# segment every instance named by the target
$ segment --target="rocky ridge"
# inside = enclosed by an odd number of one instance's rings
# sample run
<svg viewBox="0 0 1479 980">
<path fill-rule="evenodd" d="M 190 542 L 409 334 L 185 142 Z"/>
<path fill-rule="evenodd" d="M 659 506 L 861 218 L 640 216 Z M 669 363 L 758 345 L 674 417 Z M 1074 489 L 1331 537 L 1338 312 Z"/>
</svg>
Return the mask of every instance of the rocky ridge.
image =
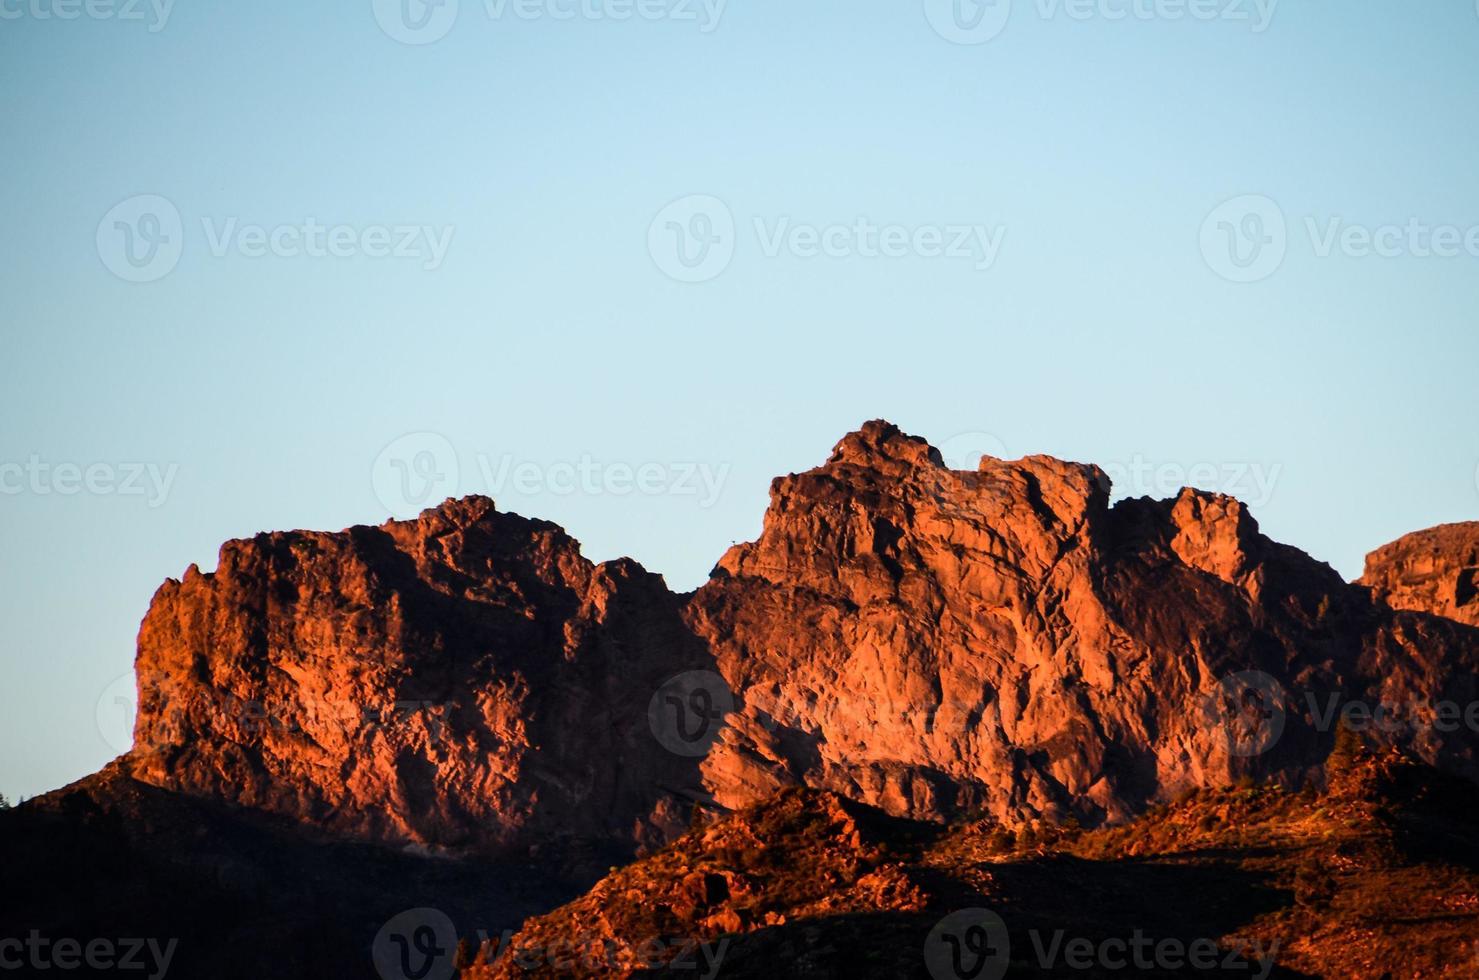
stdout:
<svg viewBox="0 0 1479 980">
<path fill-rule="evenodd" d="M 693 810 L 733 811 L 793 785 L 823 789 L 903 817 L 936 820 L 981 813 L 1012 825 L 1043 818 L 1116 823 L 1193 787 L 1226 785 L 1250 774 L 1294 785 L 1317 779 L 1336 732 L 1325 704 L 1395 705 L 1405 722 L 1378 736 L 1460 773 L 1473 775 L 1472 731 L 1441 732 L 1420 722 L 1438 701 L 1474 702 L 1479 631 L 1432 608 L 1391 609 L 1385 592 L 1346 585 L 1327 565 L 1268 539 L 1238 500 L 1188 489 L 1173 499 L 1109 501 L 1108 482 L 1099 468 L 1037 456 L 951 471 L 929 444 L 881 421 L 845 437 L 822 467 L 775 480 L 761 537 L 730 549 L 702 589 L 681 597 L 629 559 L 593 565 L 558 526 L 499 512 L 485 497 L 450 501 L 414 520 L 331 533 L 279 532 L 225 545 L 216 572 L 191 571 L 160 588 L 139 633 L 140 716 L 126 771 L 150 785 L 272 812 L 354 837 L 449 851 L 522 849 L 556 836 L 655 846 L 684 828 Z"/>
</svg>

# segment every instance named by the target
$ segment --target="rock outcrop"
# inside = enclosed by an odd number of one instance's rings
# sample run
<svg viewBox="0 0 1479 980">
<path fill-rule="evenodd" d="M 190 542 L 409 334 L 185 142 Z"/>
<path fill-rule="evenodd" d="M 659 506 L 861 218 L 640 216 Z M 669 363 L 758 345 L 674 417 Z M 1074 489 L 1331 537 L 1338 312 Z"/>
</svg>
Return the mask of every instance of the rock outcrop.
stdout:
<svg viewBox="0 0 1479 980">
<path fill-rule="evenodd" d="M 1109 503 L 1108 482 L 1099 468 L 1039 456 L 954 472 L 926 442 L 875 421 L 843 439 L 824 466 L 777 480 L 760 539 L 731 549 L 698 592 L 680 597 L 631 560 L 592 565 L 558 526 L 501 513 L 484 497 L 448 502 L 414 520 L 331 533 L 274 533 L 225 545 L 213 574 L 193 569 L 160 589 L 140 631 L 137 744 L 123 764 L 132 777 L 154 786 L 265 810 L 353 837 L 450 849 L 522 849 L 552 837 L 582 837 L 634 846 L 666 840 L 687 825 L 692 805 L 734 810 L 791 785 L 818 788 L 906 817 L 936 820 L 983 813 L 1009 824 L 1071 816 L 1088 825 L 1120 821 L 1192 787 L 1229 784 L 1248 774 L 1293 783 L 1315 778 L 1336 737 L 1332 705 L 1394 706 L 1403 722 L 1376 737 L 1411 747 L 1426 760 L 1473 776 L 1473 732 L 1421 725 L 1439 701 L 1474 702 L 1479 630 L 1426 612 L 1395 611 L 1301 552 L 1268 540 L 1238 500 L 1187 489 L 1173 500 Z"/>
<path fill-rule="evenodd" d="M 1227 784 L 1248 773 L 1294 781 L 1314 775 L 1334 739 L 1334 720 L 1312 711 L 1331 701 L 1416 708 L 1443 697 L 1472 701 L 1473 634 L 1374 606 L 1325 565 L 1263 536 L 1246 508 L 1234 499 L 1187 489 L 1172 501 L 1128 500 L 1110 508 L 1107 481 L 1100 469 L 1038 456 L 1010 462 L 985 457 L 975 472 L 951 471 L 927 443 L 875 421 L 842 441 L 825 466 L 775 481 L 763 532 L 756 542 L 733 547 L 686 609 L 689 622 L 708 643 L 740 707 L 704 765 L 705 781 L 722 807 L 735 808 L 788 784 L 822 787 L 903 816 L 934 818 L 981 810 L 1007 822 L 1070 814 L 1087 823 L 1120 819 L 1195 786 Z M 1472 731 L 1443 740 L 1428 737 L 1423 750 L 1467 766 Z M 1250 696 L 1258 700 L 1251 745 L 1230 744 L 1226 728 Z"/>
<path fill-rule="evenodd" d="M 1479 521 L 1444 525 L 1407 535 L 1367 555 L 1365 571 L 1358 583 L 1370 588 L 1377 599 L 1395 608 L 1428 612 L 1479 628 Z"/>
<path fill-rule="evenodd" d="M 646 716 L 653 691 L 671 675 L 710 663 L 679 621 L 679 604 L 659 578 L 627 559 L 595 566 L 580 555 L 577 543 L 555 525 L 498 512 L 486 498 L 468 498 L 427 511 L 417 520 L 331 533 L 273 533 L 225 545 L 214 573 L 189 572 L 159 589 L 140 631 L 137 664 L 140 702 L 129 772 L 149 784 L 283 814 L 351 836 L 448 848 L 493 848 L 561 835 L 637 840 L 667 838 L 686 816 L 682 801 L 698 792 L 694 759 L 655 749 Z"/>
</svg>

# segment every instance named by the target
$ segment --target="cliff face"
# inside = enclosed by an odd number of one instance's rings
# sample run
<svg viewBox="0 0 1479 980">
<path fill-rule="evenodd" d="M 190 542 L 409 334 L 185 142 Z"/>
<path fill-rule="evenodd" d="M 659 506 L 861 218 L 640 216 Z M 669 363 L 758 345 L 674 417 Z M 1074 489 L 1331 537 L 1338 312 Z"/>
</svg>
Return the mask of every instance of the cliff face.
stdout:
<svg viewBox="0 0 1479 980">
<path fill-rule="evenodd" d="M 1359 583 L 1372 589 L 1375 597 L 1395 608 L 1428 612 L 1479 627 L 1479 521 L 1439 526 L 1407 535 L 1373 552 L 1367 557 L 1365 571 Z"/>
<path fill-rule="evenodd" d="M 1237 500 L 1188 490 L 1173 500 L 1108 502 L 1108 483 L 1099 469 L 1040 456 L 952 472 L 929 445 L 878 421 L 845 438 L 821 468 L 776 480 L 762 536 L 725 554 L 707 585 L 682 598 L 630 560 L 592 565 L 557 526 L 497 512 L 486 498 L 450 501 L 412 521 L 326 533 L 269 533 L 223 547 L 218 570 L 162 586 L 139 633 L 140 714 L 127 772 L 154 786 L 240 803 L 365 839 L 495 849 L 567 834 L 635 844 L 666 839 L 687 823 L 691 803 L 734 809 L 788 785 L 807 785 L 917 819 L 984 811 L 1008 822 L 1073 815 L 1085 823 L 1123 819 L 1190 786 L 1226 784 L 1248 773 L 1294 782 L 1316 774 L 1334 739 L 1331 699 L 1419 711 L 1438 700 L 1475 701 L 1476 629 L 1424 612 L 1394 612 L 1299 551 L 1269 541 Z M 1405 726 L 1373 735 L 1468 774 L 1474 733 Z"/>
<path fill-rule="evenodd" d="M 981 810 L 1007 821 L 1071 813 L 1083 821 L 1114 820 L 1193 786 L 1225 784 L 1246 773 L 1296 778 L 1317 767 L 1334 738 L 1334 725 L 1307 716 L 1331 698 L 1407 705 L 1443 694 L 1449 678 L 1433 664 L 1473 663 L 1474 643 L 1446 624 L 1402 619 L 1373 606 L 1324 564 L 1266 538 L 1239 501 L 1186 489 L 1172 501 L 1133 500 L 1109 508 L 1107 480 L 1099 469 L 1036 456 L 1013 462 L 984 458 L 976 472 L 950 471 L 931 447 L 885 423 L 872 423 L 842 441 L 824 467 L 777 480 L 760 540 L 731 549 L 686 610 L 695 631 L 707 640 L 742 707 L 704 763 L 704 779 L 724 807 L 738 807 L 788 783 L 822 787 L 902 815 L 932 818 Z M 1251 697 L 1264 715 L 1244 744 L 1231 743 L 1222 719 L 1235 718 Z M 1452 738 L 1425 747 L 1437 755 L 1456 748 Z"/>
<path fill-rule="evenodd" d="M 489 499 L 448 502 L 413 521 L 327 533 L 266 534 L 224 546 L 214 574 L 192 570 L 161 587 L 141 628 L 137 664 L 141 701 L 129 771 L 147 783 L 281 813 L 358 837 L 451 846 L 497 846 L 519 838 L 571 834 L 639 840 L 670 835 L 676 812 L 669 794 L 697 791 L 695 760 L 653 749 L 646 713 L 652 693 L 669 675 L 707 662 L 678 619 L 679 604 L 658 578 L 628 560 L 593 566 L 558 526 L 497 512 Z"/>
</svg>

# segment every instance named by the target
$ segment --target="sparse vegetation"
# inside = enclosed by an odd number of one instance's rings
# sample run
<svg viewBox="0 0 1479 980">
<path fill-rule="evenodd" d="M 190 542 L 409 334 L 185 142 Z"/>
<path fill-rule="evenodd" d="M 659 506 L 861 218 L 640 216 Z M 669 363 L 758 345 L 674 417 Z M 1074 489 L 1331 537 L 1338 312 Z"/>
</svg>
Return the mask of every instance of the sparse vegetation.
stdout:
<svg viewBox="0 0 1479 980">
<path fill-rule="evenodd" d="M 1349 774 L 1368 753 L 1363 737 L 1345 719 L 1341 719 L 1336 734 L 1335 743 L 1326 765 L 1327 774 L 1332 780 Z"/>
<path fill-rule="evenodd" d="M 1036 849 L 1039 845 L 1039 837 L 1034 825 L 1030 824 L 1023 828 L 1017 836 L 1017 845 L 1021 850 L 1028 851 Z"/>
<path fill-rule="evenodd" d="M 987 846 L 994 853 L 998 854 L 1008 852 L 1014 849 L 1017 843 L 1016 835 L 1011 831 L 998 825 L 989 834 L 987 840 Z"/>
<path fill-rule="evenodd" d="M 1296 871 L 1294 882 L 1294 895 L 1298 904 L 1315 911 L 1322 911 L 1329 908 L 1337 889 L 1337 883 L 1320 857 L 1314 854 L 1308 854 L 1301 862 Z"/>
<path fill-rule="evenodd" d="M 1359 751 L 1347 754 L 1343 778 L 1328 791 L 1242 785 L 1189 792 L 1125 825 L 1077 831 L 1072 822 L 1032 821 L 1015 833 L 992 820 L 972 820 L 942 828 L 896 820 L 818 792 L 791 790 L 740 814 L 721 819 L 602 883 L 584 899 L 530 923 L 518 941 L 543 948 L 579 935 L 583 923 L 602 922 L 619 945 L 658 935 L 686 935 L 705 941 L 725 936 L 732 944 L 723 975 L 773 977 L 775 950 L 816 958 L 815 975 L 892 975 L 898 948 L 917 948 L 920 931 L 962 904 L 1007 909 L 1029 921 L 1109 936 L 1197 929 L 1232 946 L 1234 936 L 1267 949 L 1278 942 L 1278 966 L 1309 976 L 1469 976 L 1469 936 L 1479 925 L 1479 874 L 1431 858 L 1432 840 L 1473 838 L 1479 791 L 1454 787 L 1421 765 Z M 1085 889 L 1097 896 L 1092 918 L 1085 918 Z M 473 972 L 470 977 L 515 975 Z"/>
<path fill-rule="evenodd" d="M 474 964 L 478 950 L 478 946 L 470 937 L 462 937 L 459 941 L 454 960 L 454 965 L 457 970 L 465 970 Z"/>
</svg>

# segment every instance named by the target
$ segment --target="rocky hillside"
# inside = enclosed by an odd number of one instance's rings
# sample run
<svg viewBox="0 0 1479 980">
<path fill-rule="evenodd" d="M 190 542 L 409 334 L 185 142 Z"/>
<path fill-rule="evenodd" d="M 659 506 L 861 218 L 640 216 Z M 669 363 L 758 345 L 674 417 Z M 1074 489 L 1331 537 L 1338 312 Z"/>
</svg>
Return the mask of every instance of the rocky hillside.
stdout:
<svg viewBox="0 0 1479 980">
<path fill-rule="evenodd" d="M 1119 828 L 1095 831 L 1039 824 L 1016 834 L 987 819 L 948 826 L 899 820 L 825 792 L 791 790 L 689 834 L 665 850 L 611 875 L 578 901 L 530 921 L 512 938 L 463 947 L 463 978 L 663 975 L 745 977 L 895 977 L 899 978 L 1189 976 L 1392 978 L 1469 978 L 1479 973 L 1479 858 L 1474 787 L 1393 754 L 1374 758 L 1358 748 L 1340 759 L 1328 790 L 1296 792 L 1254 785 L 1190 793 Z"/>
</svg>

